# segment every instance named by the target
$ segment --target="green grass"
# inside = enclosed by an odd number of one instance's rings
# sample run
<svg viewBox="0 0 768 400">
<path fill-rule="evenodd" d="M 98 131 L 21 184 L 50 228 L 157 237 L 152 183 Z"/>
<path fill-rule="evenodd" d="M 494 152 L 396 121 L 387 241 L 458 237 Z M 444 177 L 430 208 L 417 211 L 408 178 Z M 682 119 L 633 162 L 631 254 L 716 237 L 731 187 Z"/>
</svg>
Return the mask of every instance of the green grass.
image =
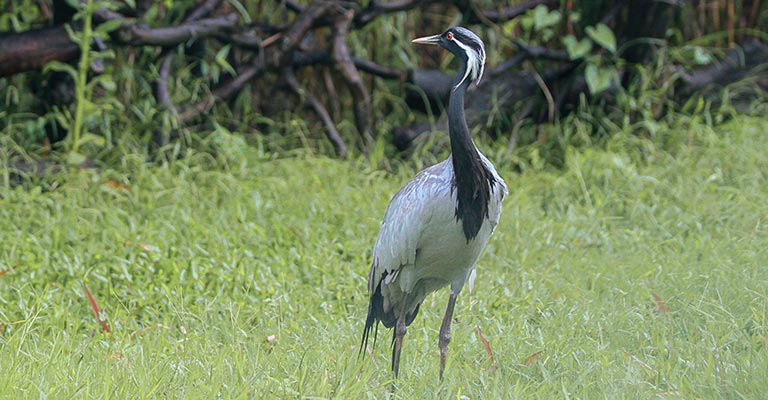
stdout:
<svg viewBox="0 0 768 400">
<path fill-rule="evenodd" d="M 150 166 L 129 156 L 115 169 L 80 170 L 47 178 L 45 183 L 0 188 L 0 305 L 0 396 L 4 398 L 385 398 L 391 386 L 389 332 L 382 329 L 373 355 L 357 356 L 367 303 L 366 280 L 371 250 L 383 212 L 392 194 L 415 173 L 406 165 L 390 175 L 355 163 L 312 157 L 266 161 L 256 151 L 247 150 L 223 161 L 199 153 L 168 165 Z M 460 295 L 445 381 L 438 382 L 437 332 L 447 297 L 445 290 L 428 297 L 406 338 L 396 398 L 632 398 L 763 398 L 768 391 L 768 159 L 765 142 L 768 121 L 743 117 L 716 129 L 693 123 L 679 129 L 688 144 L 667 151 L 619 134 L 605 145 L 608 150 L 568 149 L 564 170 L 527 170 L 516 175 L 501 161 L 500 168 L 511 189 L 499 227 L 479 263 L 475 292 Z M 86 285 L 102 308 L 113 333 L 102 333 L 85 294 Z M 476 330 L 481 328 L 496 357 L 492 363 Z"/>
</svg>

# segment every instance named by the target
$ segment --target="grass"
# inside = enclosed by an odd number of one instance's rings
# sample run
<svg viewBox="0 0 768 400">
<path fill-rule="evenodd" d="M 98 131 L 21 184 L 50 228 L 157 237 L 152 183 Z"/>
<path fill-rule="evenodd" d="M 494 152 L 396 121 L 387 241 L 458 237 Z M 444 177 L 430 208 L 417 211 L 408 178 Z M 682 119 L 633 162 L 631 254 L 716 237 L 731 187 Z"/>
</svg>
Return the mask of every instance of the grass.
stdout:
<svg viewBox="0 0 768 400">
<path fill-rule="evenodd" d="M 254 149 L 223 159 L 195 153 L 178 162 L 153 167 L 127 156 L 115 169 L 83 170 L 52 176 L 42 183 L 0 187 L 0 398 L 386 398 L 391 384 L 389 334 L 382 330 L 374 353 L 357 358 L 367 303 L 366 283 L 369 260 L 379 221 L 390 198 L 415 172 L 406 165 L 391 175 L 354 163 L 311 157 L 267 161 Z M 460 295 L 445 382 L 438 382 L 437 331 L 448 294 L 444 290 L 428 298 L 406 337 L 396 398 L 681 398 L 761 398 L 768 390 L 768 230 L 768 161 L 764 139 L 768 124 L 764 119 L 743 117 L 714 129 L 696 122 L 679 129 L 688 144 L 665 152 L 643 141 L 641 163 L 630 154 L 632 137 L 618 135 L 603 149 L 568 149 L 564 170 L 527 170 L 516 174 L 502 161 L 499 166 L 511 189 L 498 230 L 479 262 L 475 292 Z M 85 288 L 92 293 L 112 333 L 105 333 L 91 309 Z M 477 329 L 487 338 L 496 360 L 490 361 Z"/>
</svg>

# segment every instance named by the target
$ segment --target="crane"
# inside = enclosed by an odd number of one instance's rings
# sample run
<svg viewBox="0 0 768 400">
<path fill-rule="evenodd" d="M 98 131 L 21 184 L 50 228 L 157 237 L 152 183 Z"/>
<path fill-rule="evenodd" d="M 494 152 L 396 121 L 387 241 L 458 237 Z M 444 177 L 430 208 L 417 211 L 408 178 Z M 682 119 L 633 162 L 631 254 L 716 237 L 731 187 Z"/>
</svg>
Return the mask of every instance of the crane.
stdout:
<svg viewBox="0 0 768 400">
<path fill-rule="evenodd" d="M 471 138 L 464 111 L 464 96 L 471 83 L 478 84 L 484 71 L 485 55 L 484 42 L 475 34 L 464 27 L 453 27 L 440 34 L 414 39 L 412 43 L 438 45 L 451 52 L 459 60 L 459 70 L 449 97 L 448 120 L 451 154 L 447 159 L 423 170 L 393 197 L 387 209 L 374 247 L 372 263 L 368 279 L 369 305 L 361 345 L 361 351 L 367 347 L 370 333 L 374 331 L 374 345 L 379 321 L 387 328 L 394 328 L 393 337 L 392 370 L 397 379 L 403 341 L 407 328 L 413 321 L 427 295 L 445 286 L 451 286 L 448 303 L 439 332 L 440 368 L 439 376 L 442 381 L 451 333 L 451 324 L 456 299 L 468 280 L 473 285 L 477 260 L 499 221 L 503 199 L 508 193 L 507 186 L 492 164 L 478 149 Z"/>
</svg>

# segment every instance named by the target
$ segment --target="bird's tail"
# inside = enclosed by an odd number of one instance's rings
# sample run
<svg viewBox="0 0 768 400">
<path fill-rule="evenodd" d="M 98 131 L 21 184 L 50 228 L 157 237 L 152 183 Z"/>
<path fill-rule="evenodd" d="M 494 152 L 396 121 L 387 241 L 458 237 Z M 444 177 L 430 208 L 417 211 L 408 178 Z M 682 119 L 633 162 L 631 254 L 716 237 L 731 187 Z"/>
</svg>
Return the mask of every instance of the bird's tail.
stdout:
<svg viewBox="0 0 768 400">
<path fill-rule="evenodd" d="M 364 349 L 367 348 L 369 340 L 369 336 L 372 330 L 374 334 L 373 345 L 375 347 L 377 336 L 377 331 L 379 320 L 380 320 L 379 313 L 383 311 L 383 298 L 380 292 L 380 288 L 378 287 L 371 297 L 369 303 L 368 312 L 362 337 L 361 344 L 358 356 L 362 355 Z"/>
</svg>

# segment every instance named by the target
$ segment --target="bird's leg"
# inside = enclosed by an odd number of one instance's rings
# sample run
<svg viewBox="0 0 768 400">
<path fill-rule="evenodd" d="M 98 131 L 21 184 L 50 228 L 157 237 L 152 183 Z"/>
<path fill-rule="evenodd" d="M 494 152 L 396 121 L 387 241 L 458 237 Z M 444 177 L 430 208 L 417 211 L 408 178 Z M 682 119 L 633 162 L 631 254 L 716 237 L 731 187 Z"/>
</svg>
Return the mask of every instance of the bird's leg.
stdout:
<svg viewBox="0 0 768 400">
<path fill-rule="evenodd" d="M 402 348 L 402 344 L 405 333 L 406 335 L 407 329 L 404 313 L 403 312 L 399 318 L 398 318 L 395 329 L 395 338 L 392 359 L 392 369 L 396 379 L 398 376 L 400 355 Z"/>
<path fill-rule="evenodd" d="M 439 374 L 440 380 L 442 380 L 448 351 L 448 345 L 451 340 L 451 324 L 453 312 L 457 296 L 457 294 L 451 291 L 448 304 L 441 326 L 439 336 L 439 341 L 438 343 L 440 351 L 440 367 Z"/>
</svg>

